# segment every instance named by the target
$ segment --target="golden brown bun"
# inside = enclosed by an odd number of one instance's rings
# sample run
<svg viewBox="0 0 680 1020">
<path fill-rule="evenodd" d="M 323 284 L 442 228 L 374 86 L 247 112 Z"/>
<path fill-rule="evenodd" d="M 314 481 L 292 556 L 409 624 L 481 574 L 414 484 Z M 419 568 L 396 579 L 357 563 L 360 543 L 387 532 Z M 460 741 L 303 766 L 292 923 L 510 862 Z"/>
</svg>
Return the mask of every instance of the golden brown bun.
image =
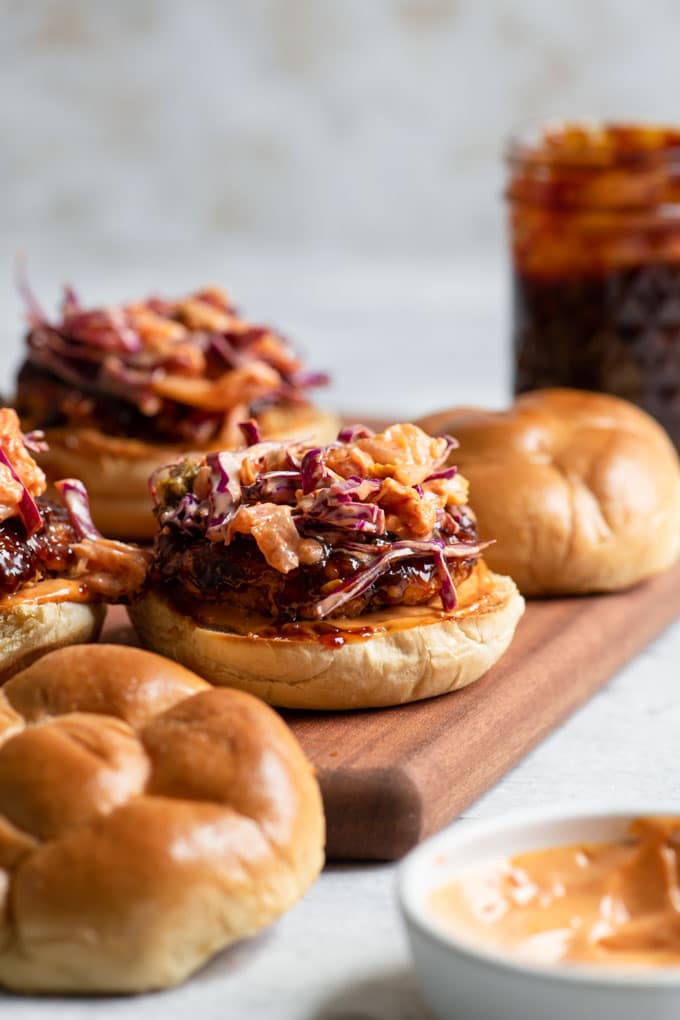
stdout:
<svg viewBox="0 0 680 1020">
<path fill-rule="evenodd" d="M 165 987 L 182 981 L 225 945 L 261 930 L 294 903 L 316 877 L 323 863 L 324 824 L 319 791 L 311 768 L 291 732 L 271 709 L 242 692 L 214 689 L 175 663 L 135 648 L 99 645 L 64 649 L 48 655 L 7 683 L 0 694 L 0 917 L 0 983 L 15 990 L 45 992 L 136 992 Z"/>
<path fill-rule="evenodd" d="M 630 403 L 607 395 L 564 389 L 553 389 L 524 394 L 508 412 L 492 412 L 458 407 L 422 419 L 419 424 L 431 433 L 449 432 L 461 441 L 451 458 L 470 481 L 471 502 L 477 516 L 480 539 L 497 539 L 484 555 L 493 569 L 510 574 L 525 595 L 586 593 L 622 589 L 670 567 L 680 551 L 680 474 L 678 456 L 667 435 L 653 419 Z"/>
<path fill-rule="evenodd" d="M 50 450 L 35 456 L 51 482 L 66 477 L 80 478 L 88 490 L 93 519 L 100 531 L 107 536 L 127 540 L 143 540 L 152 538 L 156 528 L 147 481 L 156 469 L 175 460 L 188 450 L 188 446 L 182 447 L 149 443 L 136 439 L 109 436 L 92 428 L 60 428 L 45 430 Z M 340 422 L 335 416 L 312 405 L 303 404 L 265 410 L 258 418 L 263 438 L 289 439 L 304 435 L 313 441 L 329 442 L 336 438 Z"/>
<path fill-rule="evenodd" d="M 213 683 L 247 690 L 270 703 L 281 707 L 315 709 L 349 709 L 396 705 L 446 693 L 469 684 L 486 672 L 506 650 L 525 605 L 511 579 L 491 574 L 481 563 L 471 578 L 459 587 L 459 608 L 447 616 L 429 607 L 396 607 L 347 622 L 361 628 L 376 627 L 376 632 L 367 639 L 349 639 L 339 647 L 332 647 L 313 637 L 287 639 L 235 633 L 202 625 L 193 617 L 184 614 L 157 592 L 151 591 L 128 611 L 142 643 L 182 662 Z M 331 625 L 343 626 L 342 621 L 330 620 Z"/>
<path fill-rule="evenodd" d="M 106 605 L 80 602 L 58 601 L 46 601 L 39 604 L 21 600 L 18 604 L 0 608 L 0 683 L 27 666 L 42 655 L 63 646 L 85 643 L 96 640 L 100 632 L 106 611 Z"/>
</svg>

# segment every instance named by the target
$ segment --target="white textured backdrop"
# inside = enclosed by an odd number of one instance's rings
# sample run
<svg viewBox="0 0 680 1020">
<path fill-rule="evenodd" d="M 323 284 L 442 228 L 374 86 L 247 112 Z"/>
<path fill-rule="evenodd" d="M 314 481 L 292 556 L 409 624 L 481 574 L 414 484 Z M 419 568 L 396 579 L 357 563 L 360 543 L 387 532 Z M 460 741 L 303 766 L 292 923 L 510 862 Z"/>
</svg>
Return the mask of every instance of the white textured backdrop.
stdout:
<svg viewBox="0 0 680 1020">
<path fill-rule="evenodd" d="M 569 4 L 525 0 L 62 0 L 0 0 L 1 235 L 3 248 L 43 241 L 69 255 L 82 246 L 128 253 L 140 242 L 166 249 L 239 239 L 305 249 L 323 247 L 380 256 L 477 256 L 501 239 L 501 149 L 508 132 L 516 126 L 560 115 L 600 114 L 679 119 L 680 63 L 677 53 L 679 9 L 675 0 L 570 0 Z"/>
<path fill-rule="evenodd" d="M 62 279 L 70 279 L 88 300 L 116 300 L 158 289 L 181 290 L 208 280 L 225 282 L 249 314 L 278 323 L 335 374 L 338 400 L 349 406 L 414 413 L 456 399 L 475 399 L 488 381 L 497 393 L 507 379 L 507 301 L 503 263 L 502 148 L 511 129 L 550 117 L 596 115 L 680 120 L 679 8 L 676 0 L 545 0 L 22 0 L 0 0 L 0 337 L 3 387 L 18 356 L 20 324 L 10 265 L 16 249 L 24 248 L 38 291 L 51 307 Z M 399 400 L 379 383 L 386 358 L 404 367 Z"/>
</svg>

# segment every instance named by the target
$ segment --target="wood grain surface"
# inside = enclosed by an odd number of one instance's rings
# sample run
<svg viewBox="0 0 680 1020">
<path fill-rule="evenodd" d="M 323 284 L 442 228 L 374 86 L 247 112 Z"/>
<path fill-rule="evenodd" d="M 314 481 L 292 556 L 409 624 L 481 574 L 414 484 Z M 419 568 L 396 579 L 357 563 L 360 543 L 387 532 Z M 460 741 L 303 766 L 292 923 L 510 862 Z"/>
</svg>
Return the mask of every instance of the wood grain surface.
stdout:
<svg viewBox="0 0 680 1020">
<path fill-rule="evenodd" d="M 680 614 L 680 563 L 671 571 L 629 591 L 612 595 L 530 601 L 509 651 L 483 679 L 459 692 L 403 707 L 355 712 L 282 712 L 319 774 L 327 819 L 327 854 L 331 859 L 395 859 L 454 818 L 480 796 Z M 103 639 L 132 643 L 134 639 L 122 609 L 113 609 L 107 621 Z M 575 798 L 586 794 L 587 790 L 573 790 Z"/>
</svg>

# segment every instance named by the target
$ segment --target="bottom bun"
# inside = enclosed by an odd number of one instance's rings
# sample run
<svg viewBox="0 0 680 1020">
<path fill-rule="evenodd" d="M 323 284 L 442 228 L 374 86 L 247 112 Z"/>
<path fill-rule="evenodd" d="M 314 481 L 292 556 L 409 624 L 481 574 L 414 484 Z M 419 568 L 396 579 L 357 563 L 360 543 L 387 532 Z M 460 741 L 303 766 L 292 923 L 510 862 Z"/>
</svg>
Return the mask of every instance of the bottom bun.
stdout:
<svg viewBox="0 0 680 1020">
<path fill-rule="evenodd" d="M 323 625 L 301 625 L 301 637 L 272 637 L 256 633 L 257 620 L 252 632 L 243 633 L 207 626 L 200 619 L 200 609 L 191 616 L 153 590 L 127 611 L 143 644 L 180 662 L 214 684 L 244 689 L 279 707 L 334 710 L 392 706 L 450 692 L 476 681 L 496 662 L 509 645 L 524 608 L 524 601 L 510 577 L 493 574 L 481 562 L 467 581 L 459 587 L 458 609 L 448 614 L 432 606 L 398 607 L 348 620 L 334 619 Z"/>
<path fill-rule="evenodd" d="M 46 653 L 63 646 L 86 643 L 97 639 L 102 627 L 106 611 L 106 605 L 79 602 L 59 601 L 32 602 L 28 600 L 23 600 L 0 610 L 0 684 Z"/>
<path fill-rule="evenodd" d="M 191 443 L 183 446 L 156 444 L 133 438 L 109 436 L 93 428 L 58 428 L 45 430 L 49 449 L 38 455 L 38 459 L 50 482 L 66 477 L 75 477 L 83 482 L 88 491 L 92 516 L 97 527 L 105 536 L 126 540 L 152 539 L 157 527 L 148 488 L 148 479 L 155 470 L 179 458 L 190 449 Z M 269 409 L 259 416 L 262 437 L 287 441 L 300 435 L 322 443 L 334 440 L 340 424 L 335 416 L 312 405 L 303 404 Z"/>
</svg>

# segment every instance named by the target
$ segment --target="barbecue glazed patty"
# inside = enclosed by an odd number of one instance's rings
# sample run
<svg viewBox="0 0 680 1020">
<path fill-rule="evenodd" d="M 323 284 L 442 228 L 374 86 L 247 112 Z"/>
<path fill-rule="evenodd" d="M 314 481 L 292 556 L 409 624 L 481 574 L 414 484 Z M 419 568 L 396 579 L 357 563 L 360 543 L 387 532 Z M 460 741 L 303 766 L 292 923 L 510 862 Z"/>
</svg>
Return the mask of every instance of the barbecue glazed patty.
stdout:
<svg viewBox="0 0 680 1020">
<path fill-rule="evenodd" d="M 161 402 L 160 411 L 151 415 L 144 414 L 137 406 L 122 398 L 99 391 L 84 392 L 62 381 L 50 372 L 36 367 L 27 361 L 23 364 L 17 379 L 17 408 L 22 420 L 32 428 L 39 429 L 61 428 L 65 426 L 94 428 L 108 436 L 137 439 L 161 445 L 173 444 L 205 446 L 219 435 L 224 425 L 224 413 L 207 411 L 168 400 Z M 306 405 L 304 401 L 290 399 L 262 399 L 250 404 L 247 410 L 247 416 L 257 416 L 278 407 L 284 412 Z"/>
<path fill-rule="evenodd" d="M 268 565 L 251 536 L 236 534 L 228 546 L 173 528 L 166 528 L 159 534 L 150 576 L 151 581 L 171 588 L 180 597 L 186 595 L 206 601 L 218 601 L 283 622 L 314 618 L 314 606 L 335 584 L 355 575 L 367 564 L 363 558 L 334 548 L 322 533 L 305 535 L 316 540 L 322 545 L 323 554 L 319 562 L 282 573 Z M 396 562 L 367 590 L 328 616 L 353 617 L 385 607 L 427 603 L 439 593 L 440 587 L 432 557 L 415 558 Z M 469 576 L 477 559 L 475 555 L 468 559 L 457 559 L 449 564 L 454 583 L 458 584 Z M 463 511 L 455 541 L 476 542 L 476 527 L 471 517 Z M 383 540 L 372 538 L 371 547 L 392 544 L 389 535 Z"/>
<path fill-rule="evenodd" d="M 60 505 L 45 498 L 36 499 L 44 524 L 43 528 L 26 540 L 23 522 L 15 516 L 0 523 L 0 594 L 12 594 L 25 584 L 46 578 L 67 575 L 77 565 L 77 557 L 73 547 L 79 540 L 66 510 Z"/>
<path fill-rule="evenodd" d="M 169 443 L 208 442 L 219 433 L 224 418 L 224 414 L 207 412 L 171 401 L 164 401 L 158 414 L 147 415 L 131 402 L 115 396 L 98 392 L 83 392 L 63 382 L 50 372 L 36 367 L 27 361 L 20 370 L 17 382 L 17 408 L 22 419 L 34 428 L 54 428 L 68 425 L 93 427 L 108 435 L 142 439 L 148 442 Z"/>
</svg>

